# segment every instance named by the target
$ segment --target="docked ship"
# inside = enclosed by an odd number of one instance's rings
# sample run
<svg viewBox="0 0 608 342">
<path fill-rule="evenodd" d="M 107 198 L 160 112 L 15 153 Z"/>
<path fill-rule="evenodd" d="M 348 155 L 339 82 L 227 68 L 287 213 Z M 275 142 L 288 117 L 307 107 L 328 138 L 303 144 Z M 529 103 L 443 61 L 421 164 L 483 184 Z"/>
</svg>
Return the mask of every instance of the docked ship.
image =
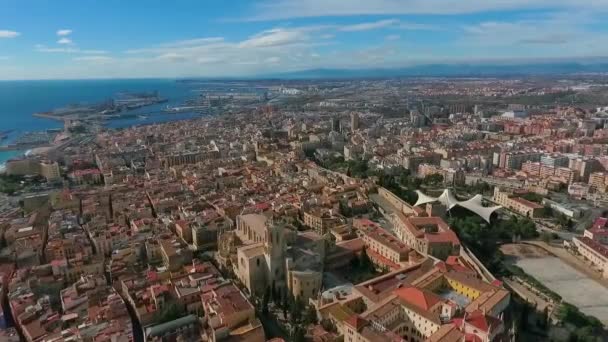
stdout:
<svg viewBox="0 0 608 342">
<path fill-rule="evenodd" d="M 172 107 L 168 106 L 163 109 L 163 112 L 170 114 L 175 114 L 187 112 L 200 112 L 208 110 L 208 106 L 198 105 L 193 105 L 191 106 L 176 106 Z"/>
</svg>

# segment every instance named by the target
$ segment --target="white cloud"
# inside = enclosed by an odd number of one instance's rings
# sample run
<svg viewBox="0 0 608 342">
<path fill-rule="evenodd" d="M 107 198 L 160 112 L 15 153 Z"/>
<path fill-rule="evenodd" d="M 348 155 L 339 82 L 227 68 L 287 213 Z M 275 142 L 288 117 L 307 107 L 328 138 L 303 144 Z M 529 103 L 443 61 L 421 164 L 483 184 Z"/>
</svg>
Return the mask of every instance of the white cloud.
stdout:
<svg viewBox="0 0 608 342">
<path fill-rule="evenodd" d="M 65 45 L 69 45 L 73 44 L 72 40 L 68 38 L 65 37 L 60 39 L 56 42 L 59 44 Z"/>
<path fill-rule="evenodd" d="M 399 20 L 395 19 L 387 19 L 385 20 L 379 20 L 381 21 L 363 23 L 344 26 L 339 28 L 340 31 L 349 32 L 354 32 L 372 30 L 384 28 L 393 26 L 399 23 Z"/>
<path fill-rule="evenodd" d="M 586 12 L 556 12 L 548 14 L 523 17 L 519 20 L 505 21 L 488 21 L 462 27 L 462 35 L 452 44 L 452 49 L 462 54 L 467 51 L 491 58 L 496 58 L 500 55 L 504 59 L 580 58 L 595 56 L 608 56 L 608 37 L 601 31 L 594 29 L 589 25 L 596 25 L 602 22 L 601 16 Z"/>
<path fill-rule="evenodd" d="M 211 64 L 221 62 L 221 59 L 216 57 L 201 57 L 196 59 L 196 62 L 200 64 Z"/>
<path fill-rule="evenodd" d="M 584 35 L 587 25 L 598 25 L 592 18 L 601 18 L 595 14 L 586 17 L 567 12 L 557 15 L 554 11 L 552 15 L 529 17 L 520 14 L 515 21 L 489 21 L 463 26 L 446 21 L 440 28 L 427 25 L 392 19 L 358 23 L 350 25 L 324 25 L 296 27 L 286 23 L 239 40 L 220 37 L 197 37 L 136 47 L 119 55 L 109 54 L 102 50 L 84 50 L 74 45 L 35 46 L 38 52 L 70 54 L 77 63 L 58 65 L 43 63 L 36 69 L 28 69 L 27 75 L 16 72 L 6 73 L 0 77 L 26 77 L 32 75 L 59 77 L 130 77 L 249 76 L 318 68 L 349 68 L 400 67 L 413 64 L 446 63 L 475 60 L 486 61 L 497 58 L 510 59 L 577 56 L 608 55 L 607 38 L 598 33 Z M 435 41 L 411 42 L 404 37 L 404 30 L 431 30 L 436 29 L 451 30 L 454 34 L 440 44 Z M 377 42 L 363 41 L 359 44 L 341 44 L 340 38 L 356 36 L 358 32 L 380 26 L 388 30 L 378 31 Z M 0 68 L 7 68 L 8 63 L 0 63 Z M 401 33 L 402 41 L 396 42 Z"/>
<path fill-rule="evenodd" d="M 268 57 L 270 58 L 265 59 L 265 63 L 275 64 L 280 62 L 282 58 L 274 56 L 272 57 Z"/>
<path fill-rule="evenodd" d="M 83 56 L 81 57 L 76 57 L 72 59 L 75 61 L 93 62 L 100 63 L 105 63 L 110 62 L 114 60 L 112 57 L 106 56 Z"/>
<path fill-rule="evenodd" d="M 273 72 L 287 68 L 292 69 L 308 67 L 308 60 L 312 60 L 303 56 L 311 56 L 314 47 L 328 44 L 326 40 L 319 38 L 329 30 L 335 30 L 338 26 L 306 26 L 304 27 L 279 27 L 259 32 L 243 40 L 228 41 L 223 38 L 200 38 L 167 42 L 146 47 L 136 48 L 125 51 L 123 58 L 118 59 L 111 65 L 118 70 L 120 65 L 131 65 L 138 70 L 145 68 L 156 71 L 171 72 L 172 77 L 183 73 L 186 77 L 194 74 L 203 75 L 207 73 L 214 76 L 219 75 L 249 75 L 260 72 Z M 316 56 L 317 61 L 322 60 Z"/>
<path fill-rule="evenodd" d="M 0 39 L 5 38 L 14 38 L 19 36 L 20 34 L 19 32 L 7 30 L 0 30 Z"/>
<path fill-rule="evenodd" d="M 608 0 L 583 1 L 579 0 L 462 0 L 456 1 L 436 0 L 308 0 L 264 0 L 256 5 L 256 14 L 246 20 L 255 21 L 276 20 L 311 17 L 346 16 L 373 15 L 429 14 L 444 15 L 475 13 L 490 11 L 497 11 L 523 9 L 559 9 L 608 10 Z"/>
<path fill-rule="evenodd" d="M 73 31 L 69 29 L 61 29 L 56 32 L 56 34 L 59 36 L 66 36 L 70 35 Z"/>
<path fill-rule="evenodd" d="M 39 52 L 48 53 L 53 53 L 76 54 L 99 55 L 107 54 L 108 52 L 104 50 L 85 50 L 75 47 L 55 47 L 57 48 L 50 47 L 40 44 L 35 45 L 35 50 Z"/>
<path fill-rule="evenodd" d="M 585 31 L 583 27 L 585 23 L 591 22 L 590 18 L 561 13 L 556 13 L 544 18 L 540 18 L 511 21 L 488 21 L 463 27 L 465 35 L 461 38 L 461 42 L 469 42 L 472 44 L 487 46 L 506 46 L 520 44 L 564 44 L 577 39 L 584 39 L 595 34 Z"/>
<path fill-rule="evenodd" d="M 236 61 L 233 63 L 234 65 L 243 66 L 248 66 L 257 65 L 260 63 L 256 60 L 242 60 L 240 61 Z"/>
<path fill-rule="evenodd" d="M 171 52 L 157 56 L 156 59 L 172 62 L 183 62 L 187 60 L 186 56 L 177 53 Z"/>
<path fill-rule="evenodd" d="M 216 43 L 223 42 L 225 38 L 221 37 L 208 37 L 206 38 L 198 38 L 178 41 L 169 43 L 161 44 L 161 46 L 170 47 L 181 47 L 194 46 L 202 44 L 211 43 Z"/>
<path fill-rule="evenodd" d="M 404 30 L 437 30 L 438 27 L 431 25 L 409 22 L 402 22 L 397 19 L 386 19 L 373 22 L 368 22 L 349 25 L 338 27 L 338 31 L 349 32 L 353 32 L 366 31 L 380 29 L 390 28 Z"/>
<path fill-rule="evenodd" d="M 438 26 L 425 24 L 424 24 L 408 22 L 400 22 L 398 26 L 397 27 L 402 30 L 421 31 L 436 31 L 441 29 Z"/>
<path fill-rule="evenodd" d="M 282 46 L 305 42 L 309 39 L 308 35 L 303 30 L 278 28 L 265 31 L 259 34 L 255 35 L 240 43 L 240 47 L 247 48 L 258 48 Z"/>
<path fill-rule="evenodd" d="M 203 46 L 207 47 L 216 46 L 221 46 L 226 45 L 224 38 L 220 37 L 214 37 L 210 38 L 199 38 L 195 39 L 183 40 L 172 42 L 158 44 L 154 46 L 150 47 L 126 50 L 124 53 L 129 54 L 140 54 L 151 53 L 162 54 L 174 52 L 176 50 L 196 50 Z"/>
</svg>

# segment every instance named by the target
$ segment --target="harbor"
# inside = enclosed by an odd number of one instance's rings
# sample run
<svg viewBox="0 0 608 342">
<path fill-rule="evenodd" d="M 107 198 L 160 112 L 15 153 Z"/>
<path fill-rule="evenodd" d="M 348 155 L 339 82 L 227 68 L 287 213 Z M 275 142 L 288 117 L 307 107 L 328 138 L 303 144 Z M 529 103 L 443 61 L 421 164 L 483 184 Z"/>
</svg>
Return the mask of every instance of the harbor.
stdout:
<svg viewBox="0 0 608 342">
<path fill-rule="evenodd" d="M 109 100 L 93 104 L 72 104 L 65 107 L 54 109 L 50 111 L 34 113 L 33 116 L 43 118 L 61 121 L 80 120 L 84 121 L 91 120 L 117 119 L 127 117 L 135 117 L 138 115 L 127 113 L 138 109 L 168 102 L 168 99 L 160 96 L 157 90 L 152 92 L 146 92 L 136 93 L 122 92 L 115 95 L 115 97 Z"/>
<path fill-rule="evenodd" d="M 220 113 L 238 106 L 256 106 L 266 97 L 267 87 L 253 88 L 233 82 L 182 82 L 174 80 L 156 79 L 143 80 L 95 81 L 89 80 L 69 81 L 29 82 L 22 87 L 12 88 L 12 96 L 5 96 L 8 92 L 0 93 L 0 101 L 5 113 L 0 131 L 0 167 L 7 160 L 17 157 L 30 150 L 52 146 L 48 139 L 36 140 L 30 132 L 42 132 L 52 129 L 62 130 L 66 127 L 79 124 L 94 130 L 107 128 L 114 129 L 191 119 Z M 28 99 L 15 106 L 14 98 Z M 23 135 L 30 138 L 22 139 Z M 49 96 L 50 91 L 54 96 Z"/>
</svg>

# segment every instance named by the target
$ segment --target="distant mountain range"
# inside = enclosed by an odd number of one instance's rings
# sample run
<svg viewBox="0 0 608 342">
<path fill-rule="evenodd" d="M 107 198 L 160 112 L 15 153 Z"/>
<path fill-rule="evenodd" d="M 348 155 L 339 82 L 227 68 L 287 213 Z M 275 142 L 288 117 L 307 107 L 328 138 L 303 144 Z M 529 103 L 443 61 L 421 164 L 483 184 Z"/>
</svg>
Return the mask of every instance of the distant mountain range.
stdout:
<svg viewBox="0 0 608 342">
<path fill-rule="evenodd" d="M 461 76 L 466 77 L 482 77 L 518 75 L 559 75 L 583 73 L 608 73 L 608 60 L 597 62 L 555 62 L 516 64 L 433 64 L 396 68 L 350 69 L 313 69 L 260 76 L 266 78 L 291 79 L 328 79 L 367 78 L 414 77 L 448 76 L 453 77 Z"/>
</svg>

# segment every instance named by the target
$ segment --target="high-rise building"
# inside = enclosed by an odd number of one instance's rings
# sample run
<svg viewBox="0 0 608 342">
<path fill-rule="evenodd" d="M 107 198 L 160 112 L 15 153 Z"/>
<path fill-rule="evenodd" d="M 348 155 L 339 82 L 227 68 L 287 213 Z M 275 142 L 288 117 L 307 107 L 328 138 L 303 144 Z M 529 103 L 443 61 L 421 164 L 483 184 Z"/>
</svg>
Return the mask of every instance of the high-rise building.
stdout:
<svg viewBox="0 0 608 342">
<path fill-rule="evenodd" d="M 542 157 L 541 155 L 540 163 L 547 166 L 554 167 L 567 167 L 569 164 L 569 159 L 567 156 L 557 155 L 543 155 Z"/>
<path fill-rule="evenodd" d="M 333 118 L 332 116 L 331 127 L 332 131 L 336 132 L 340 132 L 341 130 L 340 118 L 338 116 L 334 116 Z"/>
<path fill-rule="evenodd" d="M 40 175 L 44 177 L 47 181 L 51 181 L 56 180 L 61 178 L 59 166 L 57 162 L 43 161 L 39 164 L 40 171 Z"/>
<path fill-rule="evenodd" d="M 359 121 L 360 119 L 358 113 L 354 112 L 352 113 L 351 114 L 351 126 L 352 132 L 354 132 L 359 129 L 360 121 Z"/>
<path fill-rule="evenodd" d="M 540 162 L 541 153 L 535 152 L 530 152 L 522 151 L 520 152 L 503 152 L 499 153 L 498 166 L 501 168 L 515 170 L 520 170 L 525 162 L 529 161 L 534 162 Z"/>
<path fill-rule="evenodd" d="M 602 165 L 595 159 L 581 158 L 576 159 L 571 159 L 569 164 L 569 168 L 577 172 L 577 176 L 580 182 L 587 182 L 591 173 L 603 170 L 602 169 Z"/>
</svg>

